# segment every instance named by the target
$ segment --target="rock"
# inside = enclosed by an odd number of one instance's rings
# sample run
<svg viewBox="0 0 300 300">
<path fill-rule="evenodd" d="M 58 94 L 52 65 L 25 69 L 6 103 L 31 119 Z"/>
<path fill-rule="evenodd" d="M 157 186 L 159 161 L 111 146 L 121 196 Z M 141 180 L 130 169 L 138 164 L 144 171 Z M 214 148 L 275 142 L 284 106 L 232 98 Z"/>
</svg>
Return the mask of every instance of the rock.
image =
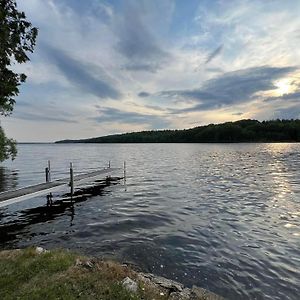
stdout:
<svg viewBox="0 0 300 300">
<path fill-rule="evenodd" d="M 143 273 L 138 273 L 138 277 L 137 275 L 138 280 L 144 284 L 145 285 L 149 287 L 151 288 L 149 289 L 155 289 L 153 290 L 160 289 L 164 292 L 168 293 L 168 291 L 164 289 L 161 288 L 156 284 L 148 277 L 145 277 L 148 275 Z"/>
<path fill-rule="evenodd" d="M 192 289 L 184 288 L 184 285 L 175 281 L 149 273 L 138 273 L 138 280 L 142 281 L 145 284 L 153 288 L 162 292 L 166 295 L 169 296 L 168 300 L 225 300 L 224 298 L 209 291 L 198 287 L 194 285 Z"/>
<path fill-rule="evenodd" d="M 154 283 L 165 289 L 169 290 L 170 294 L 172 292 L 180 292 L 183 290 L 184 286 L 181 284 L 175 281 L 158 276 L 152 275 L 154 274 L 148 273 L 150 274 L 144 274 L 142 275 L 146 278 L 148 278 Z"/>
<path fill-rule="evenodd" d="M 90 269 L 92 269 L 94 266 L 95 264 L 96 263 L 91 260 L 83 261 L 77 258 L 76 261 L 75 265 L 78 266 L 84 267 Z"/>
<path fill-rule="evenodd" d="M 193 286 L 191 292 L 191 299 L 199 300 L 197 299 L 206 300 L 225 300 L 224 298 L 220 296 L 202 288 L 196 287 L 198 286 Z"/>
<path fill-rule="evenodd" d="M 123 287 L 127 290 L 131 292 L 136 293 L 138 288 L 138 287 L 137 283 L 128 277 L 126 277 L 122 282 Z"/>
<path fill-rule="evenodd" d="M 84 265 L 85 267 L 89 268 L 93 268 L 94 267 L 94 263 L 91 261 L 86 261 Z"/>
<path fill-rule="evenodd" d="M 35 251 L 36 251 L 37 254 L 40 254 L 49 252 L 49 250 L 47 250 L 41 247 L 36 247 Z"/>
<path fill-rule="evenodd" d="M 180 292 L 172 292 L 170 295 L 169 300 L 188 300 L 190 299 L 191 291 L 189 288 L 185 288 Z"/>
</svg>

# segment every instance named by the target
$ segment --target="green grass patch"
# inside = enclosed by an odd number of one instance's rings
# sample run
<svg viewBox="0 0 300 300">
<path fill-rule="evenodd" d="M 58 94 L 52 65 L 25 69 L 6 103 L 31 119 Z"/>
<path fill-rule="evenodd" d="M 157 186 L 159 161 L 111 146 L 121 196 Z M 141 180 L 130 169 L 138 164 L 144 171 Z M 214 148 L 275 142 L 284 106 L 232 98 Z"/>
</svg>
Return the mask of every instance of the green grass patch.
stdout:
<svg viewBox="0 0 300 300">
<path fill-rule="evenodd" d="M 131 269 L 109 261 L 93 261 L 92 267 L 87 266 L 84 262 L 90 260 L 65 250 L 54 250 L 50 252 L 38 254 L 35 248 L 29 248 L 24 250 L 18 250 L 4 251 L 0 252 L 0 299 L 4 300 L 15 299 L 42 300 L 53 299 L 116 299 L 120 300 L 139 299 L 165 299 L 165 297 L 159 296 L 159 292 L 140 284 L 137 293 L 130 293 L 122 286 L 121 281 L 127 276 L 136 280 L 136 273 Z M 84 263 L 78 264 L 78 260 Z"/>
</svg>

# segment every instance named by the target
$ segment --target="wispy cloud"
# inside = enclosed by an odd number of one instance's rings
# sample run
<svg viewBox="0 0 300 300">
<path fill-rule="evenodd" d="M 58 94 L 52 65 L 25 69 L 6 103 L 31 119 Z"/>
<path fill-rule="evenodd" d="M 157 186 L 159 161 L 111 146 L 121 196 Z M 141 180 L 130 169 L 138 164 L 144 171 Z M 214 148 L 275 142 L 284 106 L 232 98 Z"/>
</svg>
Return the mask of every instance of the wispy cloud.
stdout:
<svg viewBox="0 0 300 300">
<path fill-rule="evenodd" d="M 224 45 L 221 45 L 214 50 L 214 51 L 209 54 L 206 61 L 205 60 L 205 64 L 208 64 L 210 62 L 222 52 L 223 46 Z"/>
<path fill-rule="evenodd" d="M 35 104 L 31 102 L 26 101 L 17 103 L 16 108 L 13 114 L 13 119 L 18 119 L 42 123 L 40 122 L 67 123 L 78 123 L 77 117 L 74 114 L 67 111 L 62 111 L 59 105 L 51 103 L 46 102 L 42 104 L 41 103 Z"/>
<path fill-rule="evenodd" d="M 264 102 L 272 102 L 276 101 L 281 100 L 288 102 L 300 102 L 300 90 L 296 90 L 295 92 L 287 93 L 289 94 L 284 94 L 280 96 L 268 97 L 264 99 Z M 299 104 L 300 106 L 300 103 Z"/>
<path fill-rule="evenodd" d="M 70 119 L 53 115 L 54 116 L 44 114 L 32 113 L 28 112 L 24 112 L 20 113 L 18 112 L 14 114 L 14 118 L 19 119 L 27 120 L 31 121 L 44 122 L 53 122 L 72 123 L 76 123 L 79 122 L 73 119 Z"/>
<path fill-rule="evenodd" d="M 274 116 L 275 118 L 286 119 L 300 119 L 300 108 L 299 104 L 295 105 L 292 105 L 288 107 L 284 107 L 278 108 L 275 110 L 275 114 Z"/>
<path fill-rule="evenodd" d="M 143 11 L 139 9 L 139 5 L 134 5 L 133 2 L 128 2 L 124 8 L 124 12 L 119 21 L 116 31 L 118 40 L 116 46 L 116 50 L 126 58 L 127 60 L 123 67 L 124 68 L 131 71 L 143 71 L 154 72 L 162 67 L 166 62 L 170 60 L 171 56 L 160 44 L 159 41 L 149 29 L 143 20 Z"/>
<path fill-rule="evenodd" d="M 104 70 L 100 67 L 95 65 L 91 66 L 72 57 L 63 51 L 52 47 L 49 45 L 44 45 L 44 53 L 46 53 L 49 60 L 56 65 L 59 69 L 70 82 L 74 87 L 78 87 L 84 91 L 95 95 L 101 98 L 105 98 L 118 99 L 121 97 L 121 93 L 105 78 L 105 74 Z"/>
<path fill-rule="evenodd" d="M 150 93 L 142 91 L 143 92 L 139 92 L 138 95 L 138 96 L 143 98 L 148 97 L 151 95 Z"/>
<path fill-rule="evenodd" d="M 99 115 L 91 119 L 94 120 L 98 123 L 104 123 L 117 122 L 122 123 L 141 124 L 145 124 L 149 125 L 149 128 L 155 129 L 168 127 L 169 121 L 164 117 L 150 114 L 146 114 L 135 112 L 126 111 L 114 108 L 108 107 L 99 107 L 99 105 L 97 109 Z"/>
<path fill-rule="evenodd" d="M 215 109 L 225 106 L 246 102 L 250 100 L 254 100 L 254 95 L 258 92 L 275 89 L 274 80 L 286 75 L 298 69 L 294 67 L 277 67 L 263 66 L 261 67 L 257 67 L 229 72 L 210 80 L 206 81 L 201 88 L 196 89 L 184 90 L 163 91 L 157 94 L 159 96 L 176 98 L 176 101 L 181 101 L 178 99 L 190 99 L 195 101 L 198 103 L 191 107 L 181 110 L 186 112 Z"/>
</svg>

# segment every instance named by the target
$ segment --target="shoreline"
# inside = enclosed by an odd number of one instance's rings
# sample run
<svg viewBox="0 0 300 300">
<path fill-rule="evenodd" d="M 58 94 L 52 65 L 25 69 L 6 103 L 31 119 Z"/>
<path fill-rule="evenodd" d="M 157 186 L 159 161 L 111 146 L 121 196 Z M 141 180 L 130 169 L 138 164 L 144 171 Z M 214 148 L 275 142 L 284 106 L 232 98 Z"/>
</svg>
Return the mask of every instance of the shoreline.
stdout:
<svg viewBox="0 0 300 300">
<path fill-rule="evenodd" d="M 47 250 L 40 247 L 32 247 L 23 249 L 0 250 L 0 264 L 1 268 L 0 281 L 0 295 L 1 299 L 38 299 L 42 298 L 51 299 L 64 298 L 71 299 L 143 299 L 196 300 L 225 300 L 224 298 L 205 289 L 195 286 L 188 288 L 178 282 L 150 273 L 146 273 L 134 270 L 133 266 L 109 260 L 106 260 L 83 256 L 64 249 L 56 250 Z"/>
</svg>

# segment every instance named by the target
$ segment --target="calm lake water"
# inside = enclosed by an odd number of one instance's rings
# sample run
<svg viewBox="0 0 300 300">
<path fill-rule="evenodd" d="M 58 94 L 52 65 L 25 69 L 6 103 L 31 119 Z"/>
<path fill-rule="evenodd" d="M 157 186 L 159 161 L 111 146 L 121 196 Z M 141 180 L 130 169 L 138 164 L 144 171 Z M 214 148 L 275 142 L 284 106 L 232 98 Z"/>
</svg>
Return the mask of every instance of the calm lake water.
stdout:
<svg viewBox="0 0 300 300">
<path fill-rule="evenodd" d="M 165 276 L 182 282 L 189 286 L 196 284 L 231 299 L 300 299 L 300 144 L 90 144 L 54 145 L 19 145 L 19 157 L 13 162 L 5 162 L 0 169 L 0 191 L 6 190 L 44 181 L 44 169 L 49 158 L 52 162 L 52 179 L 68 176 L 69 161 L 73 162 L 75 171 L 84 172 L 104 167 L 111 159 L 113 167 L 121 167 L 125 159 L 127 163 L 127 188 L 122 182 L 106 187 L 101 195 L 89 198 L 85 201 L 75 204 L 74 208 L 66 207 L 52 212 L 47 210 L 45 197 L 39 197 L 6 207 L 0 208 L 0 248 L 24 247 L 30 245 L 39 245 L 46 248 L 65 247 L 90 255 L 109 257 L 135 264 L 145 271 Z M 65 190 L 54 192 L 54 198 L 62 196 Z M 122 170 L 115 174 L 122 176 Z"/>
</svg>

